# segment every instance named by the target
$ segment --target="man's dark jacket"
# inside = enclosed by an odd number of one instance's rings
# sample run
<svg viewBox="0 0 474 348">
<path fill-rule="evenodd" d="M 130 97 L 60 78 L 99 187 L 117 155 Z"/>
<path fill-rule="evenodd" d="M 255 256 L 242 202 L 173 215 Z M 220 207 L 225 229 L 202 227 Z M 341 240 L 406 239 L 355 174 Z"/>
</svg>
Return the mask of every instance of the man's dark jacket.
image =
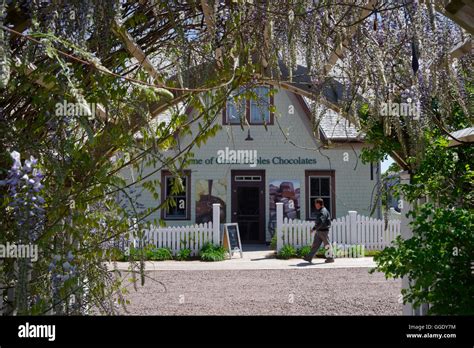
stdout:
<svg viewBox="0 0 474 348">
<path fill-rule="evenodd" d="M 313 229 L 315 229 L 318 231 L 328 231 L 331 224 L 331 219 L 329 211 L 324 207 L 323 206 L 320 210 L 316 209 L 316 212 L 315 225 Z"/>
</svg>

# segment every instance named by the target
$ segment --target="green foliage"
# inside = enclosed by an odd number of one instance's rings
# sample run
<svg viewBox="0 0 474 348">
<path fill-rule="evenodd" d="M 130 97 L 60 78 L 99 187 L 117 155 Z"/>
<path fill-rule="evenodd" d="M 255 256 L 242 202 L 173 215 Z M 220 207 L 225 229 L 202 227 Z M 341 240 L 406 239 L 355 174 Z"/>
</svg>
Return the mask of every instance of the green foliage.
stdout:
<svg viewBox="0 0 474 348">
<path fill-rule="evenodd" d="M 401 152 L 411 172 L 411 181 L 407 184 L 394 186 L 392 194 L 396 195 L 403 194 L 404 200 L 410 202 L 413 207 L 408 216 L 413 218 L 411 225 L 413 232 L 413 238 L 404 240 L 400 237 L 390 246 L 374 256 L 377 266 L 374 270 L 385 272 L 386 277 L 408 277 L 411 281 L 409 288 L 402 291 L 404 302 L 411 302 L 415 307 L 425 303 L 430 303 L 430 314 L 474 314 L 474 284 L 469 264 L 474 258 L 473 210 L 474 200 L 472 161 L 474 157 L 474 146 L 465 143 L 455 147 L 448 147 L 450 138 L 447 134 L 473 125 L 467 108 L 472 107 L 473 89 L 470 77 L 464 88 L 468 103 L 461 107 L 458 101 L 443 104 L 437 95 L 431 101 L 431 109 L 426 111 L 427 115 L 433 115 L 433 124 L 420 132 L 416 141 L 406 142 L 405 152 Z M 366 161 L 378 160 L 399 146 L 392 142 L 397 138 L 390 135 L 384 139 L 385 134 L 381 130 L 382 123 L 374 123 L 369 117 L 365 117 L 369 130 L 367 140 L 376 146 L 363 152 L 362 158 Z M 408 140 L 410 123 L 404 123 L 401 129 L 403 136 L 397 140 Z M 459 76 L 468 77 L 461 71 Z M 415 144 L 422 146 L 415 148 Z"/>
<path fill-rule="evenodd" d="M 123 251 L 118 248 L 114 250 L 114 251 L 111 255 L 111 261 L 125 262 L 129 260 L 129 255 L 125 254 L 127 253 Z"/>
<path fill-rule="evenodd" d="M 5 9 L 8 16 L 0 18 L 5 27 L 16 27 L 42 43 L 25 40 L 14 42 L 7 31 L 0 30 L 0 180 L 4 179 L 11 167 L 10 150 L 18 151 L 23 159 L 34 156 L 44 177 L 45 222 L 41 237 L 36 243 L 41 251 L 41 260 L 31 266 L 31 281 L 15 276 L 15 260 L 4 260 L 0 283 L 13 289 L 26 289 L 29 294 L 16 296 L 24 303 L 39 299 L 27 314 L 46 314 L 53 307 L 53 313 L 83 315 L 91 306 L 106 314 L 116 314 L 113 298 L 122 303 L 123 284 L 120 277 L 110 277 L 110 269 L 102 265 L 109 260 L 132 260 L 143 285 L 145 280 L 143 259 L 170 257 L 166 251 L 153 251 L 149 247 L 133 249 L 125 256 L 115 244 L 123 242 L 133 231 L 139 239 L 141 232 L 151 223 L 162 225 L 162 221 L 150 217 L 157 210 L 175 204 L 170 198 L 152 207 L 142 207 L 138 195 L 145 191 L 161 202 L 161 184 L 154 174 L 159 171 L 143 173 L 144 166 L 160 168 L 164 165 L 178 178 L 195 148 L 221 130 L 221 125 L 213 121 L 221 117 L 222 106 L 232 88 L 224 81 L 234 80 L 233 85 L 246 84 L 254 73 L 253 64 L 242 63 L 236 79 L 232 55 L 227 55 L 222 69 L 204 68 L 193 71 L 192 78 L 203 89 L 186 91 L 177 98 L 173 87 L 191 86 L 185 72 L 191 62 L 209 62 L 195 32 L 191 37 L 186 28 L 167 15 L 158 20 L 164 31 L 156 37 L 149 31 L 149 17 L 139 8 L 124 11 L 125 7 L 96 1 L 91 3 L 78 1 L 69 4 L 59 3 L 30 4 L 21 8 L 9 1 Z M 127 50 L 117 48 L 125 43 L 113 31 L 115 18 L 123 18 L 124 27 L 116 31 L 133 33 L 134 39 L 148 41 L 145 51 L 152 52 L 158 42 L 166 57 L 180 65 L 175 69 L 163 68 L 152 78 L 143 67 L 132 62 L 133 58 Z M 73 261 L 77 271 L 73 280 L 61 282 L 55 295 L 51 293 L 52 281 L 49 266 L 53 259 L 66 257 L 70 251 L 77 256 Z M 18 243 L 18 236 L 15 232 L 15 216 L 8 207 L 7 189 L 0 188 L 0 243 Z M 95 103 L 106 114 L 83 116 L 75 114 L 58 114 L 56 105 L 63 102 L 78 104 Z M 162 2 L 155 8 L 163 13 L 182 13 L 193 10 L 194 5 Z M 169 157 L 163 156 L 163 151 L 176 148 L 178 138 L 189 135 L 191 145 Z M 170 122 L 156 123 L 152 121 L 164 108 L 170 112 Z M 135 171 L 134 184 L 123 179 L 123 169 Z M 184 110 L 196 110 L 192 123 L 200 125 L 196 132 L 191 128 L 188 115 Z M 232 15 L 228 22 L 231 32 L 238 32 L 239 21 Z M 80 299 L 73 308 L 67 298 L 71 293 Z M 182 184 L 177 181 L 173 183 L 173 190 L 180 190 Z M 12 303 L 11 313 L 18 309 L 18 304 Z M 173 107 L 178 101 L 184 104 L 184 108 Z M 213 58 L 215 50 L 211 47 L 209 53 Z M 20 22 L 15 24 L 10 21 L 13 17 Z M 131 193 L 132 188 L 139 192 L 135 195 Z M 73 60 L 72 55 L 84 61 Z M 142 137 L 136 138 L 138 130 Z"/>
<path fill-rule="evenodd" d="M 168 248 L 155 248 L 153 249 L 152 249 L 148 257 L 149 260 L 156 261 L 172 260 L 173 258 L 172 251 Z"/>
<path fill-rule="evenodd" d="M 381 254 L 382 251 L 378 250 L 365 250 L 364 255 L 366 257 L 375 257 Z"/>
<path fill-rule="evenodd" d="M 88 50 L 89 40 L 76 47 L 59 35 L 34 33 L 30 27 L 29 33 L 41 39 L 45 47 L 45 55 L 28 41 L 24 46 L 30 53 L 22 52 L 15 56 L 22 64 L 10 66 L 14 71 L 0 97 L 0 181 L 5 178 L 11 166 L 9 150 L 17 150 L 25 159 L 32 155 L 39 160 L 38 167 L 44 175 L 45 224 L 41 239 L 36 243 L 41 251 L 41 260 L 32 265 L 31 274 L 35 282 L 31 287 L 15 277 L 15 260 L 6 260 L 2 266 L 5 271 L 0 274 L 0 283 L 30 291 L 27 297 L 40 299 L 28 314 L 46 314 L 55 303 L 54 313 L 82 315 L 91 306 L 109 314 L 116 313 L 116 308 L 110 305 L 112 296 L 120 302 L 122 282 L 119 277 L 110 277 L 110 270 L 102 265 L 109 260 L 131 261 L 139 272 L 140 281 L 143 285 L 145 280 L 143 261 L 150 259 L 170 259 L 169 252 L 143 248 L 132 248 L 129 256 L 119 252 L 114 243 L 128 238 L 131 231 L 142 231 L 150 222 L 159 225 L 161 221 L 147 219 L 156 209 L 173 205 L 172 199 L 165 200 L 162 206 L 140 207 L 138 194 L 147 190 L 153 198 L 159 200 L 161 183 L 152 176 L 148 177 L 142 173 L 143 164 L 159 167 L 157 163 L 162 151 L 175 147 L 177 138 L 184 134 L 191 136 L 196 143 L 204 143 L 221 128 L 212 122 L 220 115 L 218 106 L 226 99 L 227 87 L 210 92 L 192 93 L 183 100 L 189 106 L 196 107 L 200 114 L 195 116 L 200 126 L 198 132 L 190 131 L 187 114 L 171 109 L 171 122 L 154 125 L 147 104 L 158 104 L 171 98 L 170 92 L 119 79 L 72 61 L 59 54 L 57 49 L 62 49 L 99 65 L 104 57 Z M 61 283 L 55 296 L 51 293 L 52 282 L 48 267 L 54 257 L 64 258 L 70 251 L 80 256 L 74 260 L 77 271 L 74 279 Z M 10 201 L 4 189 L 0 187 L 0 243 L 18 243 L 13 211 L 6 209 Z M 91 118 L 74 115 L 58 115 L 57 103 L 85 103 L 98 103 L 106 109 L 107 121 L 97 115 Z M 162 158 L 169 170 L 178 177 L 192 151 L 190 146 L 177 158 Z M 115 54 L 109 65 L 110 70 L 124 71 L 129 61 L 128 55 Z M 123 179 L 122 170 L 133 167 L 136 174 L 132 187 Z M 86 306 L 72 308 L 66 298 L 71 293 L 82 299 Z M 25 70 L 26 63 L 30 63 L 29 57 L 41 63 L 33 74 Z M 148 81 L 149 75 L 138 69 L 134 75 L 138 80 Z M 182 183 L 175 179 L 172 190 L 182 190 Z M 106 32 L 102 31 L 104 38 L 99 47 L 105 48 L 107 44 Z M 199 99 L 205 93 L 209 104 L 204 105 Z M 34 81 L 50 84 L 50 88 L 43 88 Z M 144 138 L 138 139 L 134 136 L 138 129 Z M 20 110 L 19 105 L 27 105 L 30 111 Z M 136 227 L 130 220 L 137 219 Z M 109 160 L 112 154 L 116 154 L 115 159 Z M 130 188 L 138 191 L 134 196 Z M 205 80 L 212 85 L 212 78 Z M 13 98 L 18 105 L 9 102 Z M 138 157 L 142 162 L 132 160 Z M 31 53 L 38 52 L 37 58 Z"/>
<path fill-rule="evenodd" d="M 363 163 L 377 162 L 385 160 L 392 151 L 399 151 L 401 147 L 397 139 L 393 137 L 388 137 L 384 132 L 382 120 L 377 120 L 370 116 L 368 105 L 364 105 L 359 110 L 359 117 L 362 129 L 366 132 L 365 141 L 373 146 L 363 148 L 361 155 L 361 159 Z"/>
<path fill-rule="evenodd" d="M 418 169 L 412 177 L 411 184 L 399 186 L 408 201 L 413 201 L 420 197 L 429 196 L 439 205 L 458 205 L 466 208 L 474 205 L 474 192 L 472 189 L 474 181 L 474 173 L 471 167 L 474 156 L 474 146 L 451 147 L 447 147 L 448 141 L 438 133 L 434 132 L 426 133 L 426 137 L 434 140 L 430 146 L 425 149 L 425 158 Z"/>
<path fill-rule="evenodd" d="M 176 259 L 180 261 L 185 261 L 190 259 L 192 251 L 188 248 L 184 248 L 179 251 L 176 256 Z"/>
<path fill-rule="evenodd" d="M 199 253 L 200 259 L 203 261 L 222 261 L 225 259 L 226 253 L 227 252 L 225 248 L 221 246 L 217 245 L 213 245 L 212 243 L 206 243 L 203 247 Z"/>
<path fill-rule="evenodd" d="M 168 248 L 157 248 L 153 245 L 147 245 L 143 248 L 139 248 L 131 247 L 127 256 L 124 252 L 119 251 L 112 259 L 116 261 L 137 261 L 141 260 L 146 261 L 157 261 L 172 260 L 173 256 L 172 251 Z M 176 255 L 175 259 L 181 261 L 190 260 L 192 251 L 188 248 L 184 248 L 179 251 Z"/>
<path fill-rule="evenodd" d="M 150 244 L 142 248 L 138 247 L 135 247 L 131 246 L 127 255 L 124 251 L 120 251 L 120 255 L 118 255 L 115 259 L 118 261 L 138 261 L 142 260 L 144 261 L 149 260 L 152 254 L 155 247 L 154 245 Z"/>
<path fill-rule="evenodd" d="M 377 264 L 376 270 L 384 272 L 387 277 L 399 278 L 405 276 L 412 280 L 410 288 L 402 292 L 404 296 L 404 301 L 412 302 L 416 306 L 426 302 L 430 304 L 429 314 L 448 315 L 452 314 L 469 315 L 474 315 L 474 283 L 470 268 L 470 264 L 474 258 L 474 215 L 472 210 L 457 208 L 452 209 L 444 207 L 436 209 L 433 204 L 429 203 L 421 206 L 409 214 L 413 217 L 413 237 L 404 241 L 400 236 L 396 241 L 394 246 L 387 248 L 374 258 Z"/>
<path fill-rule="evenodd" d="M 335 243 L 332 246 L 332 251 L 335 259 L 336 258 L 345 258 L 349 257 L 351 258 L 368 256 L 366 250 L 364 249 L 366 248 L 361 245 L 354 245 L 346 246 Z M 324 249 L 324 253 L 326 253 L 327 249 Z"/>
<path fill-rule="evenodd" d="M 321 246 L 318 250 L 315 256 L 321 258 L 325 258 L 325 254 L 326 250 L 324 247 L 325 246 Z"/>
<path fill-rule="evenodd" d="M 311 250 L 311 246 L 307 245 L 309 246 L 304 246 L 298 249 L 297 252 L 297 256 L 302 258 L 307 256 L 310 252 Z"/>
<path fill-rule="evenodd" d="M 157 261 L 172 260 L 173 258 L 172 251 L 168 248 L 156 248 L 153 244 L 149 244 L 142 248 L 130 247 L 129 255 L 125 257 L 125 261 L 135 261 L 139 260 L 148 261 L 148 260 L 153 261 Z"/>
<path fill-rule="evenodd" d="M 297 251 L 293 246 L 289 245 L 284 245 L 278 252 L 276 256 L 279 259 L 288 259 L 297 257 L 298 255 Z"/>
<path fill-rule="evenodd" d="M 277 246 L 277 237 L 276 233 L 275 233 L 272 238 L 270 244 L 270 249 L 272 250 L 276 250 Z"/>
<path fill-rule="evenodd" d="M 412 280 L 410 287 L 403 292 L 405 302 L 410 302 L 417 306 L 423 303 L 430 303 L 430 314 L 474 314 L 474 284 L 469 264 L 474 258 L 474 214 L 472 208 L 474 203 L 472 190 L 474 174 L 471 168 L 474 148 L 470 146 L 448 147 L 448 142 L 441 131 L 428 131 L 423 135 L 429 144 L 425 150 L 424 157 L 417 169 L 413 174 L 409 184 L 399 185 L 396 189 L 403 192 L 406 199 L 414 204 L 408 216 L 413 218 L 411 225 L 414 237 L 406 240 L 398 238 L 392 247 L 387 248 L 374 257 L 377 264 L 376 270 L 384 272 L 387 277 L 399 277 L 406 276 Z M 454 118 L 458 124 L 463 124 L 460 112 L 455 112 Z M 418 200 L 428 197 L 428 203 L 417 204 Z"/>
</svg>

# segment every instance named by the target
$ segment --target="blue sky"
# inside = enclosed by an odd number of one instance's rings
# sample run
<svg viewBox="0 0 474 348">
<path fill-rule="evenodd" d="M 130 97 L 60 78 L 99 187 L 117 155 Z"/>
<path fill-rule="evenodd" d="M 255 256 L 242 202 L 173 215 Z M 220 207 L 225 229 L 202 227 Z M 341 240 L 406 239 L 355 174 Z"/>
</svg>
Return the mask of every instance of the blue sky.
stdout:
<svg viewBox="0 0 474 348">
<path fill-rule="evenodd" d="M 381 172 L 384 173 L 389 167 L 392 163 L 394 163 L 393 159 L 390 157 L 389 157 L 381 163 Z"/>
</svg>

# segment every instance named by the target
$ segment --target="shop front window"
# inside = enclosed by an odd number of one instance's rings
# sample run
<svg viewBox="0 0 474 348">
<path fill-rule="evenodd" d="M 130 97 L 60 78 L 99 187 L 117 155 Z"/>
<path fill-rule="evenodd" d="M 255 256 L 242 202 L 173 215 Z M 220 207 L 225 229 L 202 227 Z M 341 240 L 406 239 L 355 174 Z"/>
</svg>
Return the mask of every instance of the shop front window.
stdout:
<svg viewBox="0 0 474 348">
<path fill-rule="evenodd" d="M 181 190 L 177 190 L 178 186 L 175 181 L 176 179 L 169 172 L 164 172 L 162 176 L 162 194 L 163 200 L 169 199 L 171 201 L 168 207 L 163 209 L 162 214 L 162 218 L 166 220 L 190 220 L 190 211 L 189 207 L 190 201 L 190 177 L 189 173 L 181 178 L 182 188 Z"/>
<path fill-rule="evenodd" d="M 307 199 L 307 212 L 306 214 L 308 219 L 315 219 L 316 215 L 315 200 L 318 198 L 322 198 L 325 206 L 331 214 L 332 217 L 334 217 L 335 204 L 334 199 L 335 191 L 334 172 L 328 171 L 324 172 L 310 171 L 306 171 Z"/>
</svg>

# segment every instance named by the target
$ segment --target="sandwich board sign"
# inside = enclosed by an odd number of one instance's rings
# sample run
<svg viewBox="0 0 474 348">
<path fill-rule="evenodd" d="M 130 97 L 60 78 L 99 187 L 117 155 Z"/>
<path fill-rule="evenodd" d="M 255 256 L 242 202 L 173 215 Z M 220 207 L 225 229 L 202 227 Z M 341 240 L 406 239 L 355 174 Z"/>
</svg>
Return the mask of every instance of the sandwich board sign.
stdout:
<svg viewBox="0 0 474 348">
<path fill-rule="evenodd" d="M 225 223 L 224 226 L 223 243 L 223 247 L 227 249 L 229 252 L 231 258 L 235 252 L 239 252 L 242 259 L 243 254 L 238 225 L 237 223 Z"/>
</svg>

